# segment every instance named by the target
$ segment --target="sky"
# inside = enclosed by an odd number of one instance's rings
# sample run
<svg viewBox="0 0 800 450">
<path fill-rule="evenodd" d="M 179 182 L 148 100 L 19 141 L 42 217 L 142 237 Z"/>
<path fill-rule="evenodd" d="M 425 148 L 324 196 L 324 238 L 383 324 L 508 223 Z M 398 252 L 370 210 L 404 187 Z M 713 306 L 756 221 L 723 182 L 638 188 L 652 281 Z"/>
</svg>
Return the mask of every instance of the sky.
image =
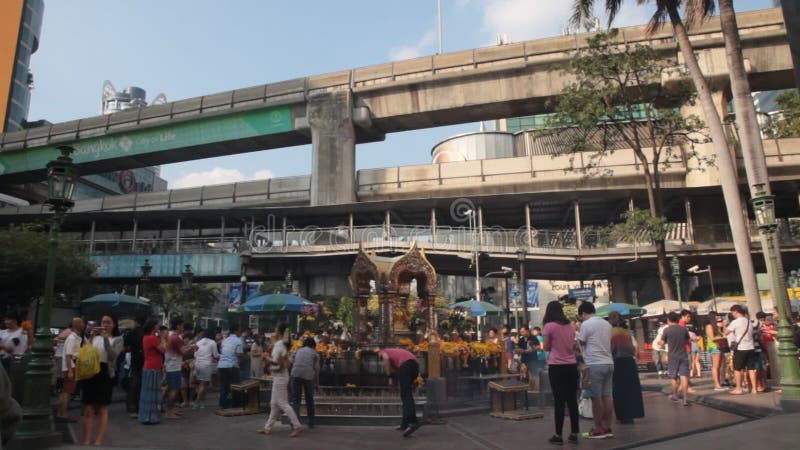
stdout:
<svg viewBox="0 0 800 450">
<path fill-rule="evenodd" d="M 35 80 L 28 120 L 46 119 L 54 123 L 97 115 L 100 111 L 103 80 L 110 80 L 119 91 L 130 85 L 146 88 L 148 100 L 163 92 L 170 101 L 268 83 L 437 53 L 437 0 L 226 0 L 45 0 L 45 12 L 39 50 L 32 56 L 31 67 Z M 569 16 L 571 0 L 442 0 L 443 52 L 495 45 L 498 35 L 505 35 L 508 41 L 515 42 L 559 35 Z M 309 145 L 165 165 L 161 172 L 171 188 L 234 182 L 251 179 L 309 174 L 311 170 L 311 150 Z M 430 163 L 430 150 L 436 143 L 452 135 L 480 129 L 475 123 L 389 134 L 383 142 L 357 145 L 357 169 Z M 645 24 L 653 7 L 637 7 L 632 0 L 621 11 L 614 26 Z M 733 4 L 739 12 L 770 7 L 771 0 L 738 0 Z"/>
</svg>

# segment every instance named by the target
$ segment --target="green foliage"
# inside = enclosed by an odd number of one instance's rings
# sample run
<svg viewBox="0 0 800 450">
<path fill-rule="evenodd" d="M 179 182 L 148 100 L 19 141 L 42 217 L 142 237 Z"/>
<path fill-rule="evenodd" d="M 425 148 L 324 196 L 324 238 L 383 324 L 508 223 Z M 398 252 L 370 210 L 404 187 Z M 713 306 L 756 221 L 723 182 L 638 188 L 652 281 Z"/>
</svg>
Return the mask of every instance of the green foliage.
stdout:
<svg viewBox="0 0 800 450">
<path fill-rule="evenodd" d="M 267 295 L 279 293 L 283 293 L 287 291 L 287 286 L 285 281 L 264 281 L 259 287 L 259 295 Z"/>
<path fill-rule="evenodd" d="M 695 115 L 683 117 L 678 108 L 695 100 L 689 84 L 677 82 L 662 88 L 660 72 L 670 66 L 653 47 L 616 42 L 617 30 L 606 33 L 599 33 L 590 39 L 587 47 L 578 51 L 565 67 L 560 68 L 567 77 L 575 80 L 566 87 L 559 98 L 551 105 L 556 111 L 547 121 L 547 129 L 539 132 L 543 135 L 554 136 L 562 143 L 561 154 L 569 155 L 571 162 L 567 170 L 577 170 L 588 176 L 613 176 L 613 168 L 602 162 L 606 157 L 623 148 L 632 149 L 644 170 L 649 185 L 658 188 L 658 172 L 673 164 L 694 161 L 696 169 L 708 162 L 694 151 L 693 144 L 707 141 L 703 122 Z"/>
<path fill-rule="evenodd" d="M 184 291 L 179 284 L 153 285 L 147 286 L 145 290 L 140 289 L 140 294 L 149 299 L 152 305 L 157 306 L 168 316 L 178 315 L 187 319 L 197 316 L 211 315 L 211 311 L 215 304 L 223 297 L 221 289 L 216 286 L 199 283 L 195 283 L 190 290 Z"/>
<path fill-rule="evenodd" d="M 28 306 L 32 300 L 44 294 L 49 238 L 44 226 L 29 224 L 11 228 L 0 230 L 0 300 L 0 309 L 17 309 Z M 80 252 L 75 242 L 65 237 L 61 237 L 57 251 L 55 289 L 57 299 L 62 296 L 78 301 L 79 289 L 88 282 L 96 268 L 86 255 Z"/>
<path fill-rule="evenodd" d="M 772 138 L 783 138 L 800 137 L 800 93 L 796 88 L 782 93 L 775 99 L 783 113 L 772 117 L 767 126 L 767 134 Z"/>
<path fill-rule="evenodd" d="M 353 299 L 346 296 L 344 296 L 339 299 L 339 303 L 336 312 L 336 317 L 343 322 L 343 323 L 348 329 L 352 330 L 354 325 L 354 315 L 355 305 Z"/>
<path fill-rule="evenodd" d="M 624 212 L 620 217 L 622 222 L 601 226 L 589 226 L 584 229 L 586 247 L 608 247 L 620 242 L 632 244 L 637 243 L 646 243 L 664 240 L 669 232 L 669 222 L 663 217 L 659 216 L 653 217 L 649 210 L 635 209 Z"/>
</svg>

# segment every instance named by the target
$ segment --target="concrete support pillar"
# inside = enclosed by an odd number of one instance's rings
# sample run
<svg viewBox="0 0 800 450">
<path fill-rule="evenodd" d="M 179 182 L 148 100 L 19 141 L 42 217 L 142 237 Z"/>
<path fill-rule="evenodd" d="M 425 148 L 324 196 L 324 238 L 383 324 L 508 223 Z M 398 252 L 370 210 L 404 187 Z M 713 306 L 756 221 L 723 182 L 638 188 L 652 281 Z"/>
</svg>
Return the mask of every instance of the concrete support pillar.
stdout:
<svg viewBox="0 0 800 450">
<path fill-rule="evenodd" d="M 385 212 L 384 225 L 385 231 L 384 229 L 385 239 L 383 240 L 390 241 L 391 239 L 391 218 L 390 211 L 388 210 L 386 211 Z"/>
<path fill-rule="evenodd" d="M 311 130 L 312 150 L 311 206 L 351 203 L 356 202 L 355 163 L 355 134 L 353 120 L 353 106 L 352 93 L 348 91 L 339 91 L 313 95 L 308 99 L 307 116 Z"/>
<path fill-rule="evenodd" d="M 573 204 L 574 206 L 574 219 L 575 225 L 576 245 L 577 249 L 581 249 L 583 246 L 583 240 L 581 223 L 580 212 L 580 205 L 579 201 L 575 200 Z"/>
<path fill-rule="evenodd" d="M 629 277 L 619 275 L 612 275 L 608 280 L 610 284 L 609 296 L 611 302 L 620 303 L 630 302 L 627 297 Z"/>
<path fill-rule="evenodd" d="M 221 221 L 220 222 L 221 227 L 220 236 L 220 243 L 224 249 L 225 233 L 226 224 L 224 215 L 220 217 Z"/>
<path fill-rule="evenodd" d="M 287 230 L 287 220 L 286 216 L 283 216 L 282 219 L 281 241 L 282 243 L 283 248 L 288 248 L 287 237 L 288 237 Z"/>
<path fill-rule="evenodd" d="M 688 243 L 694 243 L 694 235 L 692 215 L 691 202 L 689 198 L 685 196 L 684 201 L 686 218 L 686 222 Z"/>
</svg>

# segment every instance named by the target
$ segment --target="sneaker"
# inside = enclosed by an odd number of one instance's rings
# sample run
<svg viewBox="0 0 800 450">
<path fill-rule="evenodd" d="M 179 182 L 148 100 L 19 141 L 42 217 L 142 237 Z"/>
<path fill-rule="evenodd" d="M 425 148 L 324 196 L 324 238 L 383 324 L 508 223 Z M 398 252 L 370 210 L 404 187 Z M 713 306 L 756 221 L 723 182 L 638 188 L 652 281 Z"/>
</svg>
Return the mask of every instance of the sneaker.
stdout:
<svg viewBox="0 0 800 450">
<path fill-rule="evenodd" d="M 557 435 L 553 435 L 552 437 L 548 439 L 548 441 L 550 444 L 557 445 L 563 445 L 563 440 L 561 436 Z"/>
<path fill-rule="evenodd" d="M 199 409 L 205 409 L 206 407 L 207 406 L 203 403 L 200 403 L 198 406 Z"/>
<path fill-rule="evenodd" d="M 577 444 L 578 442 L 578 438 L 577 434 L 573 433 L 571 433 L 568 437 L 568 442 L 573 444 Z"/>
<path fill-rule="evenodd" d="M 419 424 L 411 424 L 405 429 L 403 433 L 403 437 L 409 437 L 419 428 Z"/>
<path fill-rule="evenodd" d="M 606 437 L 610 438 L 615 436 L 614 435 L 613 432 L 611 428 L 605 429 Z"/>
<path fill-rule="evenodd" d="M 583 438 L 590 439 L 604 439 L 610 436 L 606 435 L 606 431 L 602 430 L 595 429 L 593 428 L 592 430 L 588 432 L 584 432 L 582 435 Z"/>
</svg>

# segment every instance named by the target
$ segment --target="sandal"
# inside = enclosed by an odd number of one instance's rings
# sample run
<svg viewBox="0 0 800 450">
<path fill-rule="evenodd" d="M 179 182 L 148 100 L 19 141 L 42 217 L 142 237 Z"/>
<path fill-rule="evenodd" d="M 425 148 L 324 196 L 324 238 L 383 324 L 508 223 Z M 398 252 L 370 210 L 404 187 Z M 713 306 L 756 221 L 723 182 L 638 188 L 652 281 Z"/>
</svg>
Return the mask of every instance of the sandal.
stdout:
<svg viewBox="0 0 800 450">
<path fill-rule="evenodd" d="M 271 434 L 271 429 L 263 428 L 262 428 L 257 431 L 258 434 L 268 435 Z"/>
<path fill-rule="evenodd" d="M 302 431 L 304 431 L 305 428 L 301 426 L 294 428 L 290 434 L 289 437 L 292 438 L 299 436 Z"/>
</svg>

